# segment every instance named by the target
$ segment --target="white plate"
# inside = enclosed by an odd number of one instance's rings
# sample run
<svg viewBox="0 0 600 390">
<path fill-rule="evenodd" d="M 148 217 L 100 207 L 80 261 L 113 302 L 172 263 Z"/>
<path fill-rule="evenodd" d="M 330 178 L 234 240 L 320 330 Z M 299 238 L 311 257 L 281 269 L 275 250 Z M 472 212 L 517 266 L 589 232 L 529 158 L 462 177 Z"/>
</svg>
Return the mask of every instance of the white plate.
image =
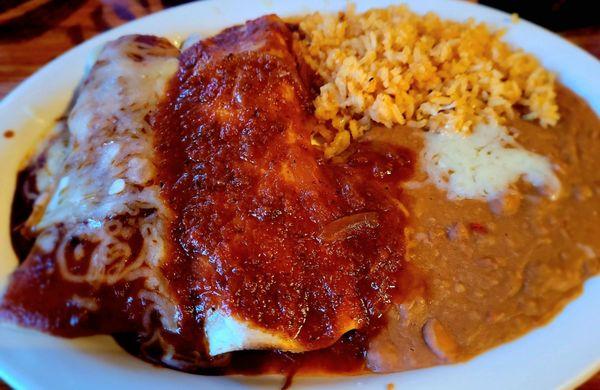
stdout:
<svg viewBox="0 0 600 390">
<path fill-rule="evenodd" d="M 61 115 L 92 54 L 105 42 L 130 33 L 156 34 L 180 40 L 191 33 L 209 34 L 231 25 L 269 13 L 290 16 L 315 11 L 333 11 L 345 8 L 346 0 L 300 0 L 275 2 L 264 0 L 258 3 L 227 1 L 194 3 L 170 9 L 133 22 L 98 36 L 69 51 L 43 68 L 23 83 L 0 103 L 0 134 L 7 129 L 15 130 L 16 136 L 10 139 L 0 138 L 0 160 L 2 164 L 0 179 L 0 281 L 16 267 L 17 261 L 11 249 L 8 230 L 10 206 L 18 164 L 56 117 Z M 432 368 L 397 374 L 329 379 L 297 379 L 294 387 L 363 388 L 384 389 L 387 384 L 394 383 L 397 388 L 426 389 L 523 389 L 571 388 L 600 368 L 600 277 L 586 282 L 585 293 L 572 303 L 551 323 L 517 340 L 494 349 L 464 364 Z M 99 388 L 211 388 L 216 387 L 229 389 L 270 385 L 274 387 L 282 385 L 281 378 L 208 377 L 196 376 L 152 366 L 130 356 L 117 347 L 110 337 L 104 336 L 71 341 L 52 337 L 35 332 L 2 325 L 0 329 L 0 377 L 16 388 L 59 388 L 64 389 Z M 406 1 L 412 9 L 420 13 L 434 11 L 443 17 L 464 20 L 470 17 L 509 29 L 506 40 L 538 56 L 546 67 L 556 72 L 562 82 L 586 99 L 596 112 L 600 115 L 600 63 L 589 54 L 551 33 L 528 22 L 511 24 L 509 15 L 481 6 L 460 2 L 437 0 Z M 359 10 L 399 2 L 394 0 L 356 1 Z"/>
</svg>

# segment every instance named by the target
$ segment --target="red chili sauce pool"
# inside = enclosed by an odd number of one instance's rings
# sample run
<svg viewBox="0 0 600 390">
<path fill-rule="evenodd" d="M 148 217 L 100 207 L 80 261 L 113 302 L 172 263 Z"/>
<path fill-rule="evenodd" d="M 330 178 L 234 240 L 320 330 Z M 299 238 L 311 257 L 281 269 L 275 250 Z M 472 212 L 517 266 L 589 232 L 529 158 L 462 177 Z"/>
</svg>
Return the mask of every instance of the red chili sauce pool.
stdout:
<svg viewBox="0 0 600 390">
<path fill-rule="evenodd" d="M 205 313 L 209 308 L 220 308 L 259 327 L 275 332 L 285 339 L 294 340 L 306 350 L 326 349 L 302 354 L 275 352 L 237 352 L 230 355 L 230 361 L 219 373 L 239 372 L 252 373 L 316 368 L 328 371 L 361 371 L 368 336 L 381 324 L 383 314 L 392 302 L 398 302 L 414 291 L 417 282 L 404 261 L 405 247 L 403 231 L 407 222 L 405 199 L 398 184 L 412 176 L 415 157 L 411 151 L 385 144 L 360 143 L 339 162 L 324 161 L 321 151 L 310 144 L 314 125 L 309 84 L 291 50 L 291 32 L 263 18 L 272 26 L 250 26 L 238 38 L 235 31 L 200 43 L 183 53 L 180 70 L 159 113 L 153 118 L 162 194 L 175 213 L 170 227 L 171 255 L 163 270 L 184 309 L 182 336 L 171 341 L 183 356 L 203 347 L 202 330 Z M 235 47 L 253 34 L 251 38 L 264 46 L 237 54 Z M 350 329 L 356 329 L 337 341 Z"/>
</svg>

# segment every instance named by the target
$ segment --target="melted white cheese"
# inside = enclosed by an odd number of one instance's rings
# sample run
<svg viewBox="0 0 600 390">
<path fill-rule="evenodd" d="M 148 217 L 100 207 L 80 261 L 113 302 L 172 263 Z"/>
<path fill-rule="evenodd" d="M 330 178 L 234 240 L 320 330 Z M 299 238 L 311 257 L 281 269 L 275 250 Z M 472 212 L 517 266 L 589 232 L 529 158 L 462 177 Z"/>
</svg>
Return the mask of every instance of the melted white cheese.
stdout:
<svg viewBox="0 0 600 390">
<path fill-rule="evenodd" d="M 166 83 L 175 73 L 178 68 L 177 52 L 135 41 L 128 36 L 107 45 L 100 55 L 80 93 L 68 118 L 69 144 L 69 154 L 66 159 L 58 186 L 48 204 L 42 219 L 34 228 L 38 230 L 59 223 L 65 224 L 84 221 L 89 218 L 100 220 L 112 216 L 131 212 L 141 208 L 163 209 L 158 193 L 158 186 L 152 182 L 154 176 L 152 133 L 146 118 L 154 109 L 164 94 Z"/>
<path fill-rule="evenodd" d="M 453 131 L 430 132 L 425 135 L 425 146 L 422 153 L 422 164 L 430 179 L 437 187 L 446 191 L 450 199 L 474 199 L 491 200 L 500 196 L 521 178 L 535 186 L 554 200 L 560 192 L 560 182 L 553 170 L 551 162 L 545 157 L 524 149 L 508 131 L 505 127 L 495 124 L 478 124 L 470 135 L 466 135 Z"/>
</svg>

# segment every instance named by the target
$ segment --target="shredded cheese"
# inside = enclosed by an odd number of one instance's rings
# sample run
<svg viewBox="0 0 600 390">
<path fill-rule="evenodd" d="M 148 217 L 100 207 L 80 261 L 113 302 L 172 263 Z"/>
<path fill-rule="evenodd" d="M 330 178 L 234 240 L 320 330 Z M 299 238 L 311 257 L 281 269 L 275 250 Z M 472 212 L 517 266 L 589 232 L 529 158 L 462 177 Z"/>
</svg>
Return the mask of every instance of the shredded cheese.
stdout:
<svg viewBox="0 0 600 390">
<path fill-rule="evenodd" d="M 428 132 L 425 136 L 425 147 L 422 154 L 422 164 L 430 179 L 437 187 L 447 191 L 449 199 L 474 199 L 491 200 L 499 197 L 521 178 L 542 190 L 552 198 L 556 198 L 561 190 L 560 182 L 553 170 L 551 162 L 545 157 L 524 149 L 504 127 L 497 124 L 478 124 L 471 134 L 461 134 L 454 131 Z"/>
</svg>

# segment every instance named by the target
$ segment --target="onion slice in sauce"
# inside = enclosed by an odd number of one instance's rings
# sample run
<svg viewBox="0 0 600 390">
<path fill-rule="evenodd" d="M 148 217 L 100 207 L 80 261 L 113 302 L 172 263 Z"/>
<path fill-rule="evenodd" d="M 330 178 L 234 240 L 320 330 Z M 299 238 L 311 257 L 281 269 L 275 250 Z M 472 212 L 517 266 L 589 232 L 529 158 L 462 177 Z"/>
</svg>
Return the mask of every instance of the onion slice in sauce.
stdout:
<svg viewBox="0 0 600 390">
<path fill-rule="evenodd" d="M 352 214 L 335 220 L 329 223 L 324 228 L 319 238 L 326 242 L 330 242 L 342 240 L 352 236 L 354 232 L 358 231 L 364 228 L 377 228 L 379 225 L 379 217 L 377 212 L 364 212 L 362 213 Z"/>
</svg>

